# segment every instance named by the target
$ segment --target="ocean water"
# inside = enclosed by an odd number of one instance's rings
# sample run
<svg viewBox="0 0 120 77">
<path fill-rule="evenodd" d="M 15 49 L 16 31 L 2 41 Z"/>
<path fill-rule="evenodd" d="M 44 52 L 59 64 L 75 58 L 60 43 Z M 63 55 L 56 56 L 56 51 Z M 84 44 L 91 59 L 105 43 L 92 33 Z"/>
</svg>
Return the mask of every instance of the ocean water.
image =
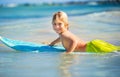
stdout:
<svg viewBox="0 0 120 77">
<path fill-rule="evenodd" d="M 2 52 L 4 53 L 0 53 L 0 76 L 3 77 L 39 77 L 82 77 L 90 77 L 88 76 L 95 77 L 119 77 L 120 73 L 119 74 L 120 68 L 120 60 L 119 62 L 120 57 L 120 53 L 111 53 L 102 55 L 98 54 L 74 54 L 68 55 L 62 54 L 58 52 L 59 53 L 48 53 L 44 52 L 38 53 L 16 53 L 10 52 L 6 53 Z"/>
<path fill-rule="evenodd" d="M 27 6 L 19 6 L 19 5 L 12 7 L 0 7 L 0 36 L 1 36 L 13 39 L 27 41 L 37 43 L 43 43 L 47 44 L 54 40 L 54 39 L 58 37 L 58 35 L 53 31 L 51 23 L 53 14 L 58 11 L 64 11 L 68 14 L 69 18 L 70 30 L 72 32 L 82 39 L 86 41 L 89 41 L 95 39 L 101 39 L 111 43 L 115 45 L 120 45 L 120 21 L 119 23 L 120 17 L 120 5 L 116 5 L 110 4 L 112 5 L 54 5 L 56 6 L 49 5 Z M 31 52 L 27 53 L 13 50 L 4 45 L 0 42 L 0 77 L 53 77 L 104 77 L 118 77 L 120 76 L 119 71 L 120 73 L 120 63 L 119 61 L 120 57 L 120 53 L 118 52 L 111 53 L 105 54 L 96 54 L 78 53 L 70 54 L 66 55 L 61 52 L 45 52 L 33 53 Z"/>
</svg>

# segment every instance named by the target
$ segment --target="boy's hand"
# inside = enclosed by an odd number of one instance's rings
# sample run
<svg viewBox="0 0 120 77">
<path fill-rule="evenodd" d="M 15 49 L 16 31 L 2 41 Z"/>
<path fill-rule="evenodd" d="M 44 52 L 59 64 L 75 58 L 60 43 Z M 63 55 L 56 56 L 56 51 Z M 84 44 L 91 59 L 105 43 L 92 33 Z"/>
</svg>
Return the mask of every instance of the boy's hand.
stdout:
<svg viewBox="0 0 120 77">
<path fill-rule="evenodd" d="M 49 44 L 49 46 L 53 46 L 57 43 L 60 42 L 60 37 L 58 37 L 58 38 Z"/>
<path fill-rule="evenodd" d="M 52 43 L 50 43 L 49 46 L 54 46 L 54 44 Z"/>
<path fill-rule="evenodd" d="M 46 44 L 50 46 L 54 46 L 54 44 L 52 43 L 49 44 L 48 42 L 42 42 L 42 44 Z"/>
</svg>

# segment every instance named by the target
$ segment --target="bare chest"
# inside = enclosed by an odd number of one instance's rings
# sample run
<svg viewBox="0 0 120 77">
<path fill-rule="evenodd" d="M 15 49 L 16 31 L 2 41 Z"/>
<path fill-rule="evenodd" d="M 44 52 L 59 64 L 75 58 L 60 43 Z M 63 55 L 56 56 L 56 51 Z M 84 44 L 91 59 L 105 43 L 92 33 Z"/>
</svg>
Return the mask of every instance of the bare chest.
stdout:
<svg viewBox="0 0 120 77">
<path fill-rule="evenodd" d="M 71 41 L 69 38 L 65 37 L 61 37 L 60 39 L 62 43 L 62 44 L 66 50 L 67 49 L 70 47 Z"/>
</svg>

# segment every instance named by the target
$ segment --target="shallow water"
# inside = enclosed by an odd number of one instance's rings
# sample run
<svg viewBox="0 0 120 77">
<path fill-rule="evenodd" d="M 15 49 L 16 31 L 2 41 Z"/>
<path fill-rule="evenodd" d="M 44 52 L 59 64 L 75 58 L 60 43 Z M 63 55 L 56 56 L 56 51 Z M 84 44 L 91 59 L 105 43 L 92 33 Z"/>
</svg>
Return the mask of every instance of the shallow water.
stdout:
<svg viewBox="0 0 120 77">
<path fill-rule="evenodd" d="M 20 53 L 16 52 L 12 53 L 10 52 L 6 53 L 2 52 L 0 54 L 0 76 L 3 77 L 29 77 L 44 77 L 42 76 L 49 77 L 81 77 L 79 76 L 86 77 L 90 77 L 88 76 L 95 77 L 119 77 L 120 65 L 119 58 L 120 60 L 120 53 L 116 53 L 102 54 L 84 54 L 86 53 L 68 54 L 68 55 L 61 53 L 44 53 L 46 52 L 38 53 Z"/>
<path fill-rule="evenodd" d="M 82 39 L 86 41 L 89 41 L 95 39 L 101 39 L 116 45 L 120 45 L 120 21 L 119 23 L 120 17 L 120 7 L 118 6 L 107 6 L 103 5 L 102 7 L 101 5 L 91 6 L 68 5 L 66 6 L 52 6 L 32 7 L 32 9 L 29 8 L 31 7 L 21 7 L 7 8 L 9 7 L 0 8 L 0 36 L 1 36 L 13 39 L 27 41 L 37 43 L 45 43 L 47 44 L 53 40 L 58 36 L 52 29 L 51 21 L 53 13 L 57 11 L 62 10 L 68 13 L 69 16 L 70 30 L 72 32 Z M 119 63 L 120 57 L 120 53 L 96 54 L 79 53 L 71 54 L 66 55 L 61 52 L 44 52 L 34 53 L 32 52 L 26 53 L 13 50 L 4 45 L 0 42 L 0 77 L 53 77 L 119 77 L 120 75 L 119 73 L 120 69 L 120 61 Z"/>
</svg>

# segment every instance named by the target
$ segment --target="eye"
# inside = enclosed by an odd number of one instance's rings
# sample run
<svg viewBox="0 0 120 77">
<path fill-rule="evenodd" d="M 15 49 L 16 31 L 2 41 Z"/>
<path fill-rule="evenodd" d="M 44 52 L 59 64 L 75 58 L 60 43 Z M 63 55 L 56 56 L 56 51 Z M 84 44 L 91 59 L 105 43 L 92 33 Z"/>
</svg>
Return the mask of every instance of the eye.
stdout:
<svg viewBox="0 0 120 77">
<path fill-rule="evenodd" d="M 63 23 L 59 23 L 57 24 L 61 26 L 62 24 Z"/>
<path fill-rule="evenodd" d="M 56 23 L 53 23 L 53 25 L 56 25 Z"/>
</svg>

